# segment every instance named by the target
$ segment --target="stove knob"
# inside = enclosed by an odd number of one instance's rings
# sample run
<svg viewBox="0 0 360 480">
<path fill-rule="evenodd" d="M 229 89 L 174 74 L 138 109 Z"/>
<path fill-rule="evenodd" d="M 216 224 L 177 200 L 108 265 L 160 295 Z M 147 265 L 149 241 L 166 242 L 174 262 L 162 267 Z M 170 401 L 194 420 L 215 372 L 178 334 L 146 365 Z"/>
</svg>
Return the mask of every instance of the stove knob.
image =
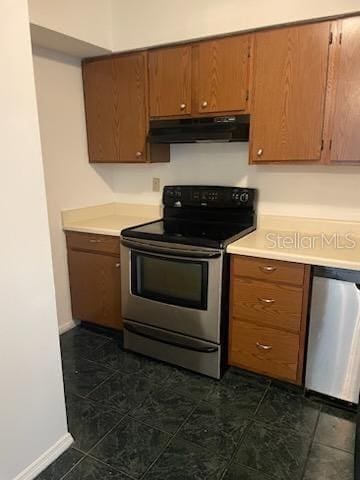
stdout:
<svg viewBox="0 0 360 480">
<path fill-rule="evenodd" d="M 249 197 L 249 196 L 248 192 L 243 192 L 240 196 L 240 200 L 242 203 L 246 203 L 248 201 Z"/>
</svg>

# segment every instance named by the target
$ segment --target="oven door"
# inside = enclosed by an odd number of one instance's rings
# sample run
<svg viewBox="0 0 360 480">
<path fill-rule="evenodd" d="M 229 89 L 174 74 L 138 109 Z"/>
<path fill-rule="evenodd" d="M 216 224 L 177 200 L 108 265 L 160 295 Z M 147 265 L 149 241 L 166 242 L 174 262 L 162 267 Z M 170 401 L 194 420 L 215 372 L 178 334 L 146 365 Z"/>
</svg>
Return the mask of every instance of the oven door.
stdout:
<svg viewBox="0 0 360 480">
<path fill-rule="evenodd" d="M 122 302 L 123 318 L 130 320 L 175 332 L 215 342 L 220 344 L 221 293 L 223 258 L 222 250 L 209 249 L 190 246 L 150 242 L 123 238 L 121 248 Z"/>
</svg>

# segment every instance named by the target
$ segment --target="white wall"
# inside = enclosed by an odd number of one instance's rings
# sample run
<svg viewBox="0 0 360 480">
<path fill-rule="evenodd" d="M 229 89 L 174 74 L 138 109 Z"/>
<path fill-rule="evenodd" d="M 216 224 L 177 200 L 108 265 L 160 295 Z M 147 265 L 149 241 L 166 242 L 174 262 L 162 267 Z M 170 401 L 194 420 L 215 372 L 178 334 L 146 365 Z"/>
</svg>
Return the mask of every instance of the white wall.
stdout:
<svg viewBox="0 0 360 480">
<path fill-rule="evenodd" d="M 86 132 L 80 60 L 48 50 L 35 48 L 33 52 L 34 67 L 45 175 L 55 281 L 57 312 L 61 331 L 72 325 L 68 277 L 65 238 L 61 225 L 61 210 L 70 208 L 110 202 L 114 199 L 112 184 L 114 167 L 107 165 L 92 166 L 88 162 Z"/>
<path fill-rule="evenodd" d="M 113 16 L 113 50 L 117 51 L 197 38 L 277 24 L 350 12 L 360 11 L 359 0 L 240 0 L 147 0 L 112 0 Z"/>
<path fill-rule="evenodd" d="M 360 167 L 334 166 L 283 166 L 279 165 L 269 166 L 248 166 L 248 143 L 233 143 L 231 144 L 209 144 L 177 145 L 171 146 L 171 162 L 167 164 L 142 166 L 118 166 L 115 174 L 114 189 L 117 201 L 136 202 L 141 198 L 141 202 L 154 203 L 160 202 L 160 194 L 151 192 L 151 178 L 155 176 L 161 178 L 161 186 L 174 183 L 187 184 L 207 184 L 248 186 L 259 188 L 259 213 L 272 214 L 360 220 L 360 205 L 358 193 L 360 182 Z"/>
<path fill-rule="evenodd" d="M 112 46 L 111 4 L 111 0 L 28 0 L 29 4 L 30 20 L 32 24 L 45 28 L 99 47 L 111 50 Z"/>
<path fill-rule="evenodd" d="M 1 255 L 0 302 L 1 333 L 0 338 L 0 480 L 11 480 L 35 461 L 46 451 L 67 434 L 67 430 L 60 357 L 50 245 L 42 162 L 31 54 L 28 13 L 26 0 L 3 0 L 0 4 L 0 52 L 3 72 L 0 81 L 1 115 L 0 119 L 1 145 L 0 208 L 1 227 L 0 242 Z"/>
</svg>

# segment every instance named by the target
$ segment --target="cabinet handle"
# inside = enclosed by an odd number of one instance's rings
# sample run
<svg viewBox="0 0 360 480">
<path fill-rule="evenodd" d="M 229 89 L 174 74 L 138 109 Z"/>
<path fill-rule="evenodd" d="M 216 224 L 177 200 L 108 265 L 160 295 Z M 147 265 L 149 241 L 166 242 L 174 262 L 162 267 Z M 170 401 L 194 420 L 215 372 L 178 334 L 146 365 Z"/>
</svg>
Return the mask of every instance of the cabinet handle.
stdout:
<svg viewBox="0 0 360 480">
<path fill-rule="evenodd" d="M 186 105 L 187 104 L 184 103 L 180 104 L 180 110 L 182 110 L 182 111 L 186 109 Z"/>
<path fill-rule="evenodd" d="M 256 342 L 256 346 L 259 350 L 263 350 L 268 351 L 272 349 L 274 347 L 271 345 L 266 345 L 259 343 L 261 342 Z"/>
<path fill-rule="evenodd" d="M 143 153 L 141 151 L 137 151 L 136 153 L 136 157 L 138 158 L 142 157 Z"/>
<path fill-rule="evenodd" d="M 263 150 L 261 147 L 259 150 L 258 148 L 257 155 L 259 157 L 261 157 L 263 154 Z"/>
<path fill-rule="evenodd" d="M 277 268 L 272 266 L 260 266 L 259 269 L 264 272 L 269 273 L 276 271 Z"/>
<path fill-rule="evenodd" d="M 208 102 L 207 101 L 203 101 L 205 102 L 202 102 L 201 106 L 203 107 L 201 108 L 206 108 L 208 106 Z"/>
<path fill-rule="evenodd" d="M 120 263 L 116 263 L 115 266 L 116 268 L 120 268 Z"/>
<path fill-rule="evenodd" d="M 99 239 L 90 239 L 90 242 L 93 243 L 101 243 L 101 240 Z"/>
<path fill-rule="evenodd" d="M 276 301 L 273 299 L 271 299 L 258 297 L 258 300 L 263 303 L 268 304 L 272 304 Z"/>
</svg>

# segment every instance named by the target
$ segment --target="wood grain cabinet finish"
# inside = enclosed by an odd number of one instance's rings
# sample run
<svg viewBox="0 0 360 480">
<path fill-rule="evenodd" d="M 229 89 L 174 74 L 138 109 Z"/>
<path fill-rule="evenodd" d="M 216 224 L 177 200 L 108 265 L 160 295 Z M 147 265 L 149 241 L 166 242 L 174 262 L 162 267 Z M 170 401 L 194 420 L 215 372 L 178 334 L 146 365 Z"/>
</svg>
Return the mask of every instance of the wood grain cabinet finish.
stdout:
<svg viewBox="0 0 360 480">
<path fill-rule="evenodd" d="M 113 91 L 114 80 L 113 63 L 111 59 L 102 59 L 83 63 L 83 82 L 87 129 L 89 162 L 116 162 L 118 158 L 118 153 L 116 152 L 115 135 L 114 106 L 114 89 Z"/>
<path fill-rule="evenodd" d="M 187 115 L 191 113 L 191 61 L 192 49 L 191 45 L 170 47 L 149 51 L 149 79 L 150 101 L 150 117 L 162 117 Z"/>
<path fill-rule="evenodd" d="M 310 278 L 310 266 L 286 262 L 275 261 L 269 266 L 276 267 L 279 274 L 278 278 L 269 276 L 264 279 L 262 271 L 259 271 L 260 280 L 253 278 L 258 275 L 258 270 L 253 267 L 257 265 L 266 265 L 270 262 L 265 259 L 257 259 L 233 255 L 231 261 L 230 312 L 229 347 L 229 364 L 278 379 L 298 384 L 303 384 L 304 351 L 307 328 L 308 305 Z M 301 284 L 299 284 L 299 271 L 303 271 Z M 295 273 L 292 279 L 290 274 L 292 268 Z"/>
<path fill-rule="evenodd" d="M 258 280 L 262 280 L 274 282 L 284 282 L 293 285 L 302 286 L 304 282 L 305 269 L 305 265 L 292 262 L 287 262 L 269 259 L 241 256 L 234 256 L 233 261 L 233 272 L 235 276 L 242 276 L 254 278 Z"/>
<path fill-rule="evenodd" d="M 330 36 L 330 21 L 312 24 L 283 28 L 256 33 L 254 43 L 253 83 L 251 115 L 250 154 L 250 163 L 271 162 L 295 162 L 320 161 L 323 141 L 324 112 L 329 58 Z"/>
<path fill-rule="evenodd" d="M 247 110 L 247 106 L 249 94 L 249 67 L 250 45 L 250 35 L 240 35 L 224 38 L 201 42 L 193 46 L 193 68 L 194 78 L 193 82 L 194 98 L 194 114 L 205 114 L 237 111 L 242 112 Z"/>
<path fill-rule="evenodd" d="M 302 304 L 303 292 L 302 288 L 291 285 L 268 282 L 264 282 L 240 277 L 233 280 L 233 318 L 243 318 L 276 328 L 283 328 L 289 331 L 295 332 L 299 332 L 301 323 Z"/>
<path fill-rule="evenodd" d="M 232 327 L 232 356 L 235 362 L 239 361 L 242 367 L 251 371 L 272 377 L 287 380 L 293 383 L 297 383 L 299 349 L 299 336 L 285 331 L 268 328 L 253 323 L 238 321 L 234 321 Z"/>
<path fill-rule="evenodd" d="M 360 163 L 360 137 L 359 133 L 360 129 L 360 17 L 354 17 L 338 21 L 338 30 L 337 35 L 334 39 L 335 57 L 334 78 L 333 90 L 329 90 L 332 97 L 331 111 L 332 109 L 332 118 L 330 119 L 329 148 L 329 161 L 333 163 Z"/>
<path fill-rule="evenodd" d="M 83 64 L 83 79 L 88 142 L 89 159 L 91 163 L 136 163 L 169 161 L 169 147 L 164 145 L 154 146 L 147 145 L 147 137 L 149 124 L 148 109 L 147 52 L 140 52 L 121 55 L 117 55 L 103 59 L 86 61 Z"/>
<path fill-rule="evenodd" d="M 111 328 L 122 329 L 121 305 L 120 262 L 120 242 L 118 237 L 72 232 L 67 232 L 68 264 L 73 318 Z"/>
</svg>

